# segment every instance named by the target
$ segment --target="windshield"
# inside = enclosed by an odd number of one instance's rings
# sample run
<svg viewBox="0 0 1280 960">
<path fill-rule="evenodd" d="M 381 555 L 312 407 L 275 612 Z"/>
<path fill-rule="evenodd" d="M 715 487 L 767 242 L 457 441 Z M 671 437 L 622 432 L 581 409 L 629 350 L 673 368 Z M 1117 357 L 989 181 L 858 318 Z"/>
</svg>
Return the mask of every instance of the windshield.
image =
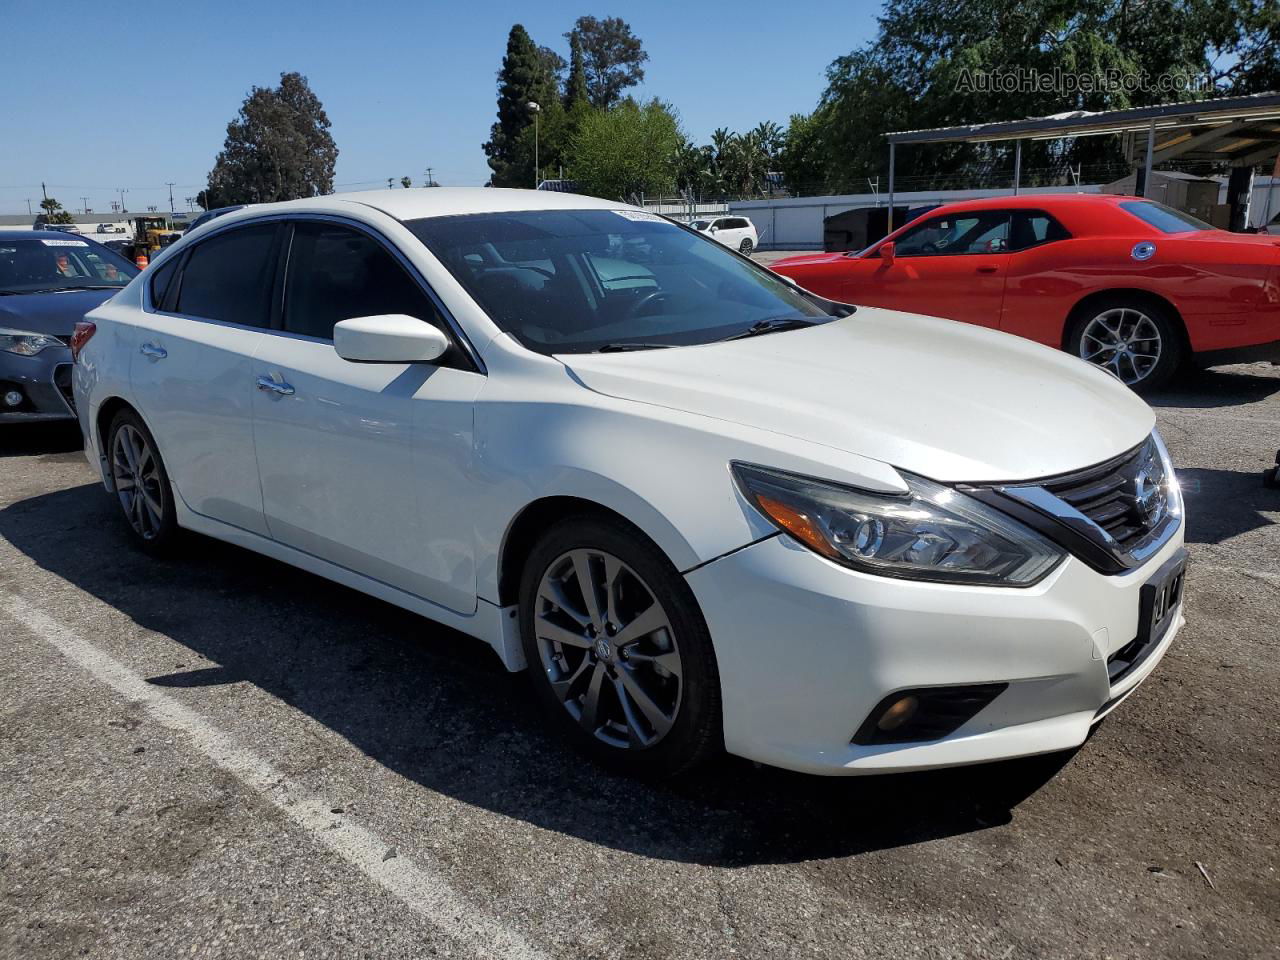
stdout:
<svg viewBox="0 0 1280 960">
<path fill-rule="evenodd" d="M 710 226 L 710 221 L 706 220 L 695 220 L 688 225 L 693 229 L 699 231 L 704 231 Z"/>
<path fill-rule="evenodd" d="M 468 215 L 414 220 L 407 224 L 498 325 L 530 349 L 544 354 L 589 352 L 625 345 L 651 347 L 702 344 L 743 332 L 761 321 L 785 318 L 824 318 L 828 316 L 816 303 L 768 271 L 729 252 L 725 247 L 652 214 L 628 210 L 558 210 Z"/>
<path fill-rule="evenodd" d="M 1154 201 L 1135 201 L 1120 203 L 1121 208 L 1159 230 L 1170 234 L 1214 229 L 1211 225 L 1183 212 Z"/>
<path fill-rule="evenodd" d="M 139 271 L 126 260 L 107 249 L 84 240 L 69 237 L 65 239 L 36 238 L 0 240 L 0 293 L 12 294 L 98 287 L 124 287 Z"/>
</svg>

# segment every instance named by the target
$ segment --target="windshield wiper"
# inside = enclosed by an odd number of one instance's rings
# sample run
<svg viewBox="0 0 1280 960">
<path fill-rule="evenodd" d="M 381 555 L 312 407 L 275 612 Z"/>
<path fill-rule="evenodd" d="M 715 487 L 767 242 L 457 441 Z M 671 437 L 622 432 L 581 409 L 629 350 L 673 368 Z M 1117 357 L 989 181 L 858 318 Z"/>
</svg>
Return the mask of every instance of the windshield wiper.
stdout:
<svg viewBox="0 0 1280 960">
<path fill-rule="evenodd" d="M 666 348 L 673 346 L 675 344 L 642 342 L 615 342 L 606 344 L 593 351 L 598 353 L 621 352 Z"/>
<path fill-rule="evenodd" d="M 31 290 L 0 290 L 0 295 L 27 295 L 102 289 L 122 289 L 121 285 L 111 285 L 101 284 L 99 285 L 76 285 L 42 288 Z"/>
<path fill-rule="evenodd" d="M 795 329 L 812 326 L 825 321 L 799 316 L 782 316 L 778 317 L 765 318 L 755 322 L 745 330 L 720 339 L 724 341 L 742 339 L 785 330 Z"/>
</svg>

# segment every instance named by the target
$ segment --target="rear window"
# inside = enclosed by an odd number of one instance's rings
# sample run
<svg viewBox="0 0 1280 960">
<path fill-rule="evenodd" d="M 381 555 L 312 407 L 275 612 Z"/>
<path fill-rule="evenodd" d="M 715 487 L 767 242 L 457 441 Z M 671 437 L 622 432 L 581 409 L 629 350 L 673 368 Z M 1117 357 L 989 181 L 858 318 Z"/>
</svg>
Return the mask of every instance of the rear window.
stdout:
<svg viewBox="0 0 1280 960">
<path fill-rule="evenodd" d="M 1214 229 L 1211 225 L 1183 212 L 1154 201 L 1132 201 L 1119 204 L 1122 209 L 1158 230 L 1170 234 Z"/>
<path fill-rule="evenodd" d="M 278 225 L 270 223 L 229 230 L 201 242 L 192 249 L 184 268 L 178 294 L 178 312 L 191 316 L 266 328 L 270 322 L 270 297 L 274 274 L 273 249 Z"/>
</svg>

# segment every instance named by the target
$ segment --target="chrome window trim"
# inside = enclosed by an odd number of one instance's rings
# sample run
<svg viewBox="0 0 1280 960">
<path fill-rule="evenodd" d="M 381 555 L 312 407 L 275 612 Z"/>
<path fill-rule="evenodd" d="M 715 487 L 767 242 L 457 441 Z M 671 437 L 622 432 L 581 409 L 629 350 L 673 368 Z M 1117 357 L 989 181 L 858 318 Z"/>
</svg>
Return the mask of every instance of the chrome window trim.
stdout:
<svg viewBox="0 0 1280 960">
<path fill-rule="evenodd" d="M 205 234 L 191 244 L 180 245 L 176 255 L 180 256 L 212 238 L 237 228 L 272 222 L 294 222 L 302 220 L 315 220 L 329 222 L 359 230 L 369 235 L 392 254 L 434 306 L 443 318 L 454 341 L 477 373 L 487 376 L 487 369 L 475 348 L 455 318 L 420 272 L 405 256 L 396 243 L 375 227 L 353 217 L 313 211 L 277 211 L 270 213 L 251 216 L 226 223 L 219 223 L 222 217 L 210 221 Z M 286 331 L 161 311 L 152 301 L 149 279 L 143 286 L 142 306 L 145 311 L 183 319 L 217 323 L 270 334 L 286 333 Z"/>
</svg>

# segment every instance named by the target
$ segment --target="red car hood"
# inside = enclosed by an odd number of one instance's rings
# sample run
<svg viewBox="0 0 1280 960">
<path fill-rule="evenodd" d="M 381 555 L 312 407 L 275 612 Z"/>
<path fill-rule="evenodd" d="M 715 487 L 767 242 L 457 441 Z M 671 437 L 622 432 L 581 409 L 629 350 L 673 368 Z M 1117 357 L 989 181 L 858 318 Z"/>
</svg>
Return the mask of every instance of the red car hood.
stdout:
<svg viewBox="0 0 1280 960">
<path fill-rule="evenodd" d="M 804 254 L 783 258 L 768 264 L 768 268 L 775 269 L 781 267 L 789 267 L 830 263 L 844 259 L 847 254 L 839 253 L 816 252 L 811 254 Z"/>
</svg>

